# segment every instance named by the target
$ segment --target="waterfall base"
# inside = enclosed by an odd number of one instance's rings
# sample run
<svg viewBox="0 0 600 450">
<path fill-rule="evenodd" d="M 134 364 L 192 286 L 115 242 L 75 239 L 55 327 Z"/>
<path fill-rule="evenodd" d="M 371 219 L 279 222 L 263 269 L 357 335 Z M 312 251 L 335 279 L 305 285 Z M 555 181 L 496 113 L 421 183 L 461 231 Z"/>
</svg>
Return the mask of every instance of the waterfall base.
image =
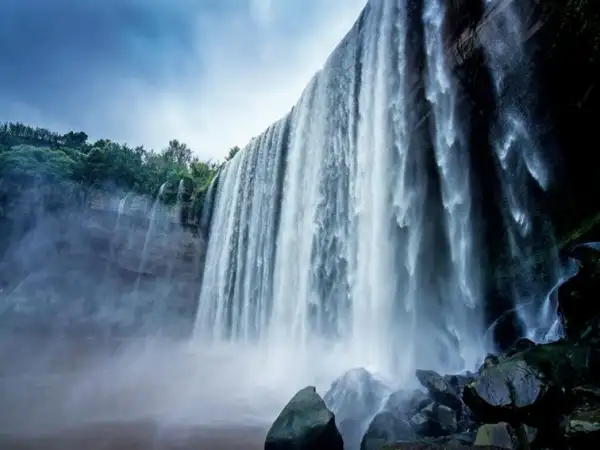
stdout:
<svg viewBox="0 0 600 450">
<path fill-rule="evenodd" d="M 264 433 L 290 397 L 299 389 L 307 385 L 315 385 L 321 394 L 326 393 L 337 376 L 360 364 L 341 348 L 332 348 L 323 344 L 303 351 L 295 351 L 283 345 L 279 348 L 236 345 L 202 346 L 199 342 L 140 339 L 136 340 L 61 339 L 49 340 L 25 338 L 12 335 L 3 337 L 0 349 L 0 432 L 2 448 L 10 448 L 11 443 L 27 443 L 32 449 L 42 444 L 64 448 L 66 439 L 74 445 L 102 435 L 118 449 L 124 439 L 130 442 L 146 441 L 152 437 L 161 449 L 161 438 L 167 443 L 172 435 L 189 436 L 198 449 L 197 435 L 216 436 L 223 429 L 226 436 L 249 429 L 249 439 L 263 444 Z M 389 384 L 398 384 L 399 380 L 388 378 Z"/>
<path fill-rule="evenodd" d="M 265 430 L 295 391 L 307 384 L 315 384 L 323 394 L 346 367 L 345 362 L 329 352 L 313 353 L 311 364 L 305 363 L 298 354 L 284 349 L 267 351 L 258 347 L 226 346 L 203 347 L 196 343 L 161 340 L 121 340 L 73 339 L 50 340 L 21 338 L 13 336 L 2 338 L 0 349 L 0 436 L 36 441 L 48 436 L 87 435 L 108 426 L 115 428 L 117 434 L 131 430 L 150 427 L 158 433 L 175 429 L 191 430 L 242 429 L 249 427 Z M 306 367 L 316 368 L 309 372 Z"/>
<path fill-rule="evenodd" d="M 5 450 L 21 450 L 25 449 L 34 450 L 38 449 L 43 450 L 130 450 L 134 449 L 171 450 L 194 450 L 201 449 L 240 450 L 259 450 L 263 448 L 266 431 L 262 428 L 241 427 L 215 428 L 205 427 L 164 429 L 153 423 L 111 423 L 94 425 L 83 428 L 78 428 L 57 434 L 33 437 L 24 437 L 0 436 L 0 447 Z"/>
</svg>

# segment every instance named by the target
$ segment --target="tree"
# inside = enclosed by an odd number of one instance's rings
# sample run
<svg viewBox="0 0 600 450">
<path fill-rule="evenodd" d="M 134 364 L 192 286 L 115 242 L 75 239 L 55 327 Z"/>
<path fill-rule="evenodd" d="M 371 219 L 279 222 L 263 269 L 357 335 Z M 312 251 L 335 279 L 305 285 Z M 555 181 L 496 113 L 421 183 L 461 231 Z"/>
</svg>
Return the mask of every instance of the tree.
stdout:
<svg viewBox="0 0 600 450">
<path fill-rule="evenodd" d="M 79 132 L 75 133 L 71 131 L 66 134 L 62 136 L 63 141 L 65 146 L 74 148 L 78 148 L 83 147 L 86 143 L 88 138 L 87 134 L 83 132 Z"/>
<path fill-rule="evenodd" d="M 87 133 L 71 131 L 62 135 L 43 128 L 35 128 L 19 123 L 0 123 L 0 211 L 6 211 L 7 206 L 19 197 L 18 193 L 26 189 L 43 187 L 42 191 L 52 192 L 52 200 L 47 200 L 54 205 L 69 204 L 75 192 L 81 199 L 94 190 L 127 192 L 132 191 L 142 195 L 155 196 L 161 185 L 167 181 L 167 190 L 161 201 L 169 203 L 177 201 L 178 184 L 183 180 L 184 186 L 183 206 L 187 208 L 185 217 L 190 218 L 189 212 L 201 209 L 202 201 L 222 162 L 202 161 L 194 157 L 191 149 L 185 144 L 177 140 L 171 140 L 167 148 L 159 153 L 141 146 L 132 148 L 127 145 L 116 143 L 108 139 L 100 139 L 90 145 Z M 232 158 L 241 150 L 237 146 L 230 149 L 226 161 Z"/>
<path fill-rule="evenodd" d="M 225 158 L 225 161 L 229 161 L 230 160 L 240 151 L 240 147 L 239 146 L 235 146 L 231 148 L 230 149 L 228 154 Z"/>
<path fill-rule="evenodd" d="M 185 144 L 178 141 L 174 139 L 169 142 L 169 146 L 164 150 L 163 154 L 167 161 L 173 164 L 187 167 L 192 159 L 192 152 L 190 148 Z"/>
</svg>

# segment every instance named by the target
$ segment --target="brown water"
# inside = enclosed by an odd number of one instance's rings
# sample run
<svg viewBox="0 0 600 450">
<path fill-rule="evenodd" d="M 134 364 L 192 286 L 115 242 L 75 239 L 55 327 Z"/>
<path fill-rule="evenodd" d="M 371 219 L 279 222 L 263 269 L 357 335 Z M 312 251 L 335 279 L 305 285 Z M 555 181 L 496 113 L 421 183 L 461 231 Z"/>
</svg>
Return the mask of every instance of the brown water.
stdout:
<svg viewBox="0 0 600 450">
<path fill-rule="evenodd" d="M 197 449 L 250 450 L 263 448 L 267 429 L 286 402 L 300 386 L 277 384 L 262 355 L 232 349 L 202 350 L 186 344 L 164 341 L 102 341 L 87 339 L 68 340 L 8 338 L 4 337 L 0 339 L 0 449 L 118 450 L 123 449 Z"/>
<path fill-rule="evenodd" d="M 143 450 L 149 449 L 156 450 L 201 450 L 205 449 L 224 450 L 258 450 L 263 448 L 266 431 L 259 427 L 234 427 L 230 428 L 190 427 L 163 429 L 152 423 L 109 423 L 105 424 L 96 424 L 85 427 L 77 427 L 52 434 L 27 436 L 0 435 L 0 449 L 5 450 Z"/>
</svg>

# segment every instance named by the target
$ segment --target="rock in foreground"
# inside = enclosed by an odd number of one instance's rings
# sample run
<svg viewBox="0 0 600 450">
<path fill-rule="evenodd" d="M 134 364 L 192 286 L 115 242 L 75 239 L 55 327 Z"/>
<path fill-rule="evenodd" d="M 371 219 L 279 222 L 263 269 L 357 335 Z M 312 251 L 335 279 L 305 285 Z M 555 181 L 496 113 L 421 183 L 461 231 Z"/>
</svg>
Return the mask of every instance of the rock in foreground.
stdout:
<svg viewBox="0 0 600 450">
<path fill-rule="evenodd" d="M 589 377 L 588 360 L 589 349 L 566 342 L 558 342 L 532 348 L 502 361 L 498 365 L 485 369 L 476 381 L 466 386 L 463 393 L 463 399 L 479 421 L 488 423 L 503 422 L 517 422 L 533 426 L 542 426 L 565 412 L 567 405 L 565 394 L 573 387 L 585 382 Z"/>
<path fill-rule="evenodd" d="M 489 446 L 481 446 L 462 442 L 458 440 L 447 440 L 430 441 L 402 442 L 401 443 L 389 444 L 381 447 L 381 450 L 507 450 L 501 447 Z"/>
<path fill-rule="evenodd" d="M 266 437 L 265 450 L 343 450 L 344 446 L 341 435 L 336 427 L 334 415 L 326 406 L 325 402 L 317 393 L 314 387 L 310 386 L 301 390 L 288 402 L 271 427 Z"/>
</svg>

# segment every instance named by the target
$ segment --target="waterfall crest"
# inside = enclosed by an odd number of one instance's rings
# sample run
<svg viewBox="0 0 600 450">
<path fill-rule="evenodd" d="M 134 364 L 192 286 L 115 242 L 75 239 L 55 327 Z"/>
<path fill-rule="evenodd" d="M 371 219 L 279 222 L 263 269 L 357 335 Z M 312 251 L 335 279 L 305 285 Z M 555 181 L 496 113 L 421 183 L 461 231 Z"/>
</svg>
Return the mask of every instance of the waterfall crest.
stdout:
<svg viewBox="0 0 600 450">
<path fill-rule="evenodd" d="M 469 144 L 469 120 L 460 100 L 463 95 L 449 59 L 445 33 L 448 3 L 444 0 L 371 0 L 349 33 L 312 80 L 291 112 L 254 140 L 225 166 L 211 186 L 209 242 L 196 325 L 196 336 L 215 342 L 240 342 L 284 349 L 299 359 L 320 348 L 348 368 L 361 365 L 402 380 L 413 376 L 415 367 L 454 371 L 473 367 L 492 343 L 485 341 L 485 294 L 484 253 Z M 529 118 L 510 109 L 515 102 L 498 91 L 499 105 L 494 149 L 499 162 L 499 177 L 513 222 L 506 215 L 506 229 L 514 256 L 529 241 L 512 239 L 516 225 L 526 223 L 516 212 L 532 207 L 516 203 L 518 190 L 535 180 L 544 186 L 549 181 L 543 161 L 523 137 L 509 149 L 519 161 L 517 172 L 504 164 L 505 141 L 516 133 L 510 124 L 530 130 Z M 507 61 L 522 44 L 515 34 L 503 41 L 504 49 L 493 48 L 494 36 L 487 34 L 482 42 L 496 88 L 504 83 Z M 509 6 L 503 14 L 519 15 Z"/>
</svg>

